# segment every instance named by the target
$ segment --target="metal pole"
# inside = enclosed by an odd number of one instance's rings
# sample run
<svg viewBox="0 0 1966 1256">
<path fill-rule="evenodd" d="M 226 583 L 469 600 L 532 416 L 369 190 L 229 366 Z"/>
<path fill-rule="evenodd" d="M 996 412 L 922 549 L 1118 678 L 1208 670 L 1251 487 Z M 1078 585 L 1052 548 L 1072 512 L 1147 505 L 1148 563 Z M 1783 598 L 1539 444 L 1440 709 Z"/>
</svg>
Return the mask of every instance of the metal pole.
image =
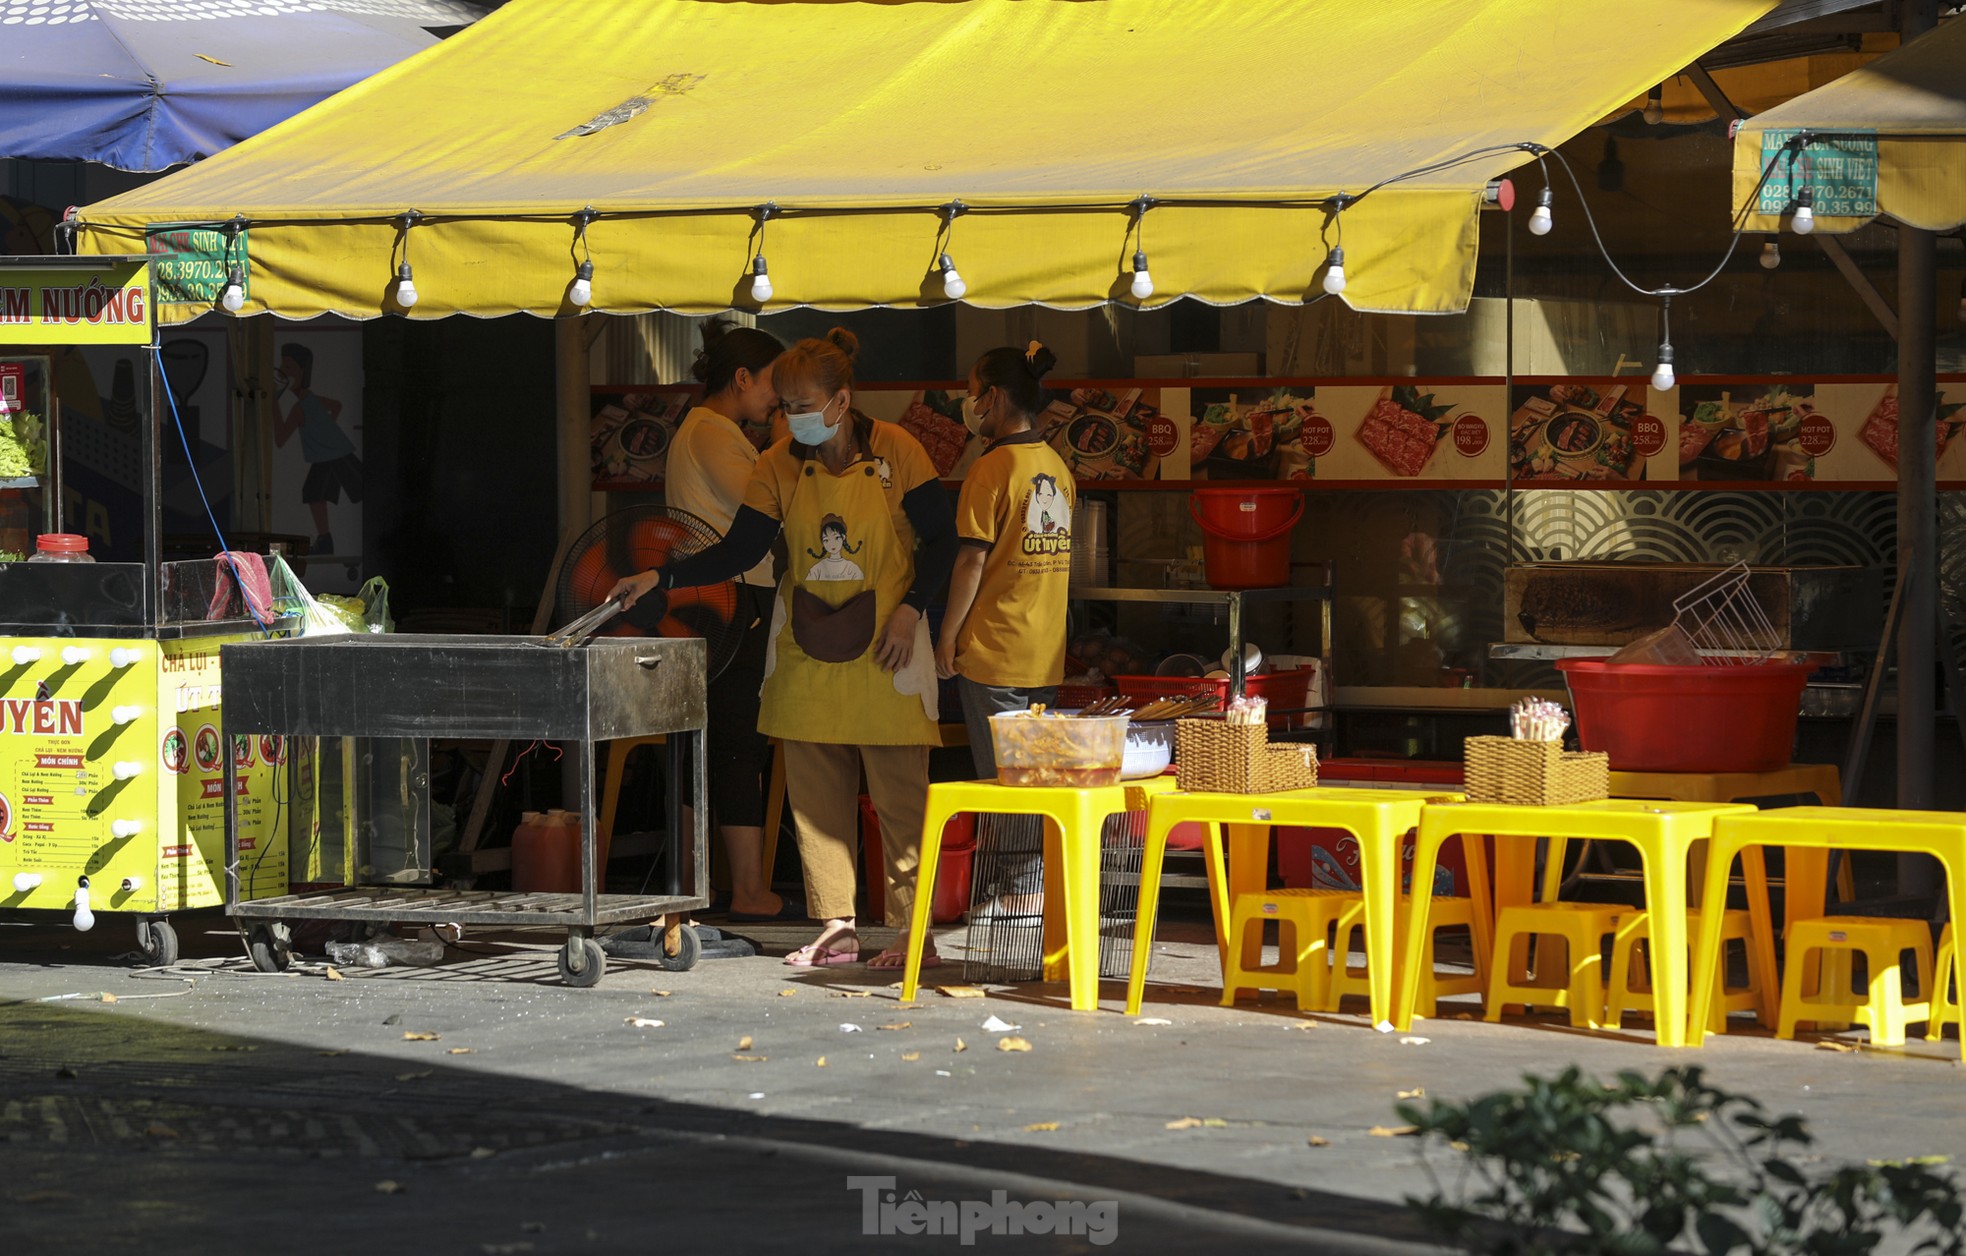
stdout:
<svg viewBox="0 0 1966 1256">
<path fill-rule="evenodd" d="M 580 535 L 591 524 L 591 470 L 589 446 L 591 419 L 589 347 L 590 321 L 582 316 L 555 320 L 555 354 L 559 519 L 561 536 L 571 537 Z M 584 788 L 575 755 L 564 756 L 561 764 L 563 797 L 573 798 Z M 594 758 L 594 747 L 590 745 L 587 758 Z"/>
<path fill-rule="evenodd" d="M 1938 597 L 1934 328 L 1935 324 L 1936 242 L 1934 233 L 1901 225 L 1898 235 L 1898 301 L 1899 491 L 1897 519 L 1899 550 L 1912 566 L 1898 644 L 1897 805 L 1908 810 L 1933 806 L 1934 676 Z M 1936 0 L 1903 0 L 1900 13 L 1901 42 L 1910 43 L 1936 25 Z M 1938 882 L 1927 861 L 1899 858 L 1900 892 L 1917 892 L 1933 888 Z"/>
</svg>

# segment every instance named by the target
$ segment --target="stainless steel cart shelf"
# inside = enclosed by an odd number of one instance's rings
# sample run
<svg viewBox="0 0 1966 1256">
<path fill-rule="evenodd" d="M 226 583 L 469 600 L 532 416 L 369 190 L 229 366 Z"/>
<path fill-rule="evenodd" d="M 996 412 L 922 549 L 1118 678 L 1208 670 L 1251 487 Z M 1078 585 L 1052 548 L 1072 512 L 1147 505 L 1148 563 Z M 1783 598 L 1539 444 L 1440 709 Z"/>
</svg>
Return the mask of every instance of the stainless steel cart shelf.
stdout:
<svg viewBox="0 0 1966 1256">
<path fill-rule="evenodd" d="M 1207 588 L 1127 588 L 1071 586 L 1069 595 L 1072 600 L 1171 605 L 1220 606 L 1227 608 L 1231 693 L 1239 697 L 1244 692 L 1243 633 L 1242 617 L 1244 605 L 1319 602 L 1321 683 L 1328 690 L 1332 683 L 1332 612 L 1334 596 L 1329 567 L 1325 567 L 1325 583 L 1311 586 L 1288 586 L 1243 590 L 1227 590 Z M 1327 705 L 1304 708 L 1308 711 L 1326 711 Z"/>
<path fill-rule="evenodd" d="M 225 755 L 227 914 L 242 923 L 255 964 L 275 972 L 286 964 L 287 922 L 306 920 L 566 928 L 569 940 L 560 956 L 560 976 L 571 985 L 591 986 L 599 980 L 606 960 L 593 934 L 596 927 L 662 921 L 665 947 L 659 962 L 673 971 L 693 966 L 701 945 L 681 914 L 707 907 L 707 898 L 682 886 L 682 791 L 671 792 L 667 893 L 645 895 L 599 894 L 594 745 L 600 741 L 666 735 L 672 756 L 689 752 L 695 797 L 707 796 L 704 738 L 707 656 L 703 640 L 691 638 L 601 638 L 568 648 L 541 638 L 387 634 L 247 642 L 222 648 L 228 734 L 337 739 L 466 739 L 547 740 L 567 743 L 579 782 L 581 892 L 571 893 L 492 892 L 374 884 L 391 877 L 354 853 L 364 837 L 353 823 L 344 839 L 340 887 L 241 902 L 234 755 Z M 696 808 L 691 829 L 694 876 L 708 868 L 705 808 Z M 427 842 L 418 852 L 420 879 L 429 879 Z M 405 787 L 427 791 L 427 779 Z"/>
</svg>

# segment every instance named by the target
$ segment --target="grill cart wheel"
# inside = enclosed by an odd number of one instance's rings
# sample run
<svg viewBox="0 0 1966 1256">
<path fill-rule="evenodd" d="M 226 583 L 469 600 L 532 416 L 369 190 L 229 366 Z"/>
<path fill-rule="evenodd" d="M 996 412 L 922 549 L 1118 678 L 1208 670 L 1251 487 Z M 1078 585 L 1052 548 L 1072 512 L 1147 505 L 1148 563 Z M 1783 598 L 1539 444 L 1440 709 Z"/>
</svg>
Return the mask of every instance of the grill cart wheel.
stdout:
<svg viewBox="0 0 1966 1256">
<path fill-rule="evenodd" d="M 677 949 L 673 955 L 668 952 L 666 944 L 663 951 L 657 958 L 663 970 L 674 972 L 688 971 L 694 967 L 701 955 L 701 940 L 695 928 L 688 924 L 681 924 L 676 931 Z"/>
<path fill-rule="evenodd" d="M 165 919 L 140 919 L 137 923 L 137 937 L 139 949 L 146 963 L 154 966 L 167 967 L 176 963 L 180 955 L 179 939 L 172 925 Z"/>
<path fill-rule="evenodd" d="M 558 955 L 558 969 L 561 980 L 569 986 L 577 988 L 591 988 L 600 981 L 605 969 L 605 955 L 597 941 L 590 937 L 571 936 Z"/>
</svg>

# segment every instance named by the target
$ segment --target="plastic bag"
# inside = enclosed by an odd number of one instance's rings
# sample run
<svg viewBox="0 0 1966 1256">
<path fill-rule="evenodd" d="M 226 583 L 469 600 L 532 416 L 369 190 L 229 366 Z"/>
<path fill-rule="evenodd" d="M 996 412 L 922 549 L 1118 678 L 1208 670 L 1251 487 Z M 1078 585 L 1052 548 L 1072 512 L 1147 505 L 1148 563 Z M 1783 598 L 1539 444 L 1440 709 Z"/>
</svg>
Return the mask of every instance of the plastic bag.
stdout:
<svg viewBox="0 0 1966 1256">
<path fill-rule="evenodd" d="M 284 616 L 299 618 L 301 637 L 391 631 L 395 625 L 388 612 L 387 584 L 379 576 L 367 582 L 356 597 L 311 594 L 282 556 L 275 554 L 269 558 L 268 571 L 277 610 Z"/>
</svg>

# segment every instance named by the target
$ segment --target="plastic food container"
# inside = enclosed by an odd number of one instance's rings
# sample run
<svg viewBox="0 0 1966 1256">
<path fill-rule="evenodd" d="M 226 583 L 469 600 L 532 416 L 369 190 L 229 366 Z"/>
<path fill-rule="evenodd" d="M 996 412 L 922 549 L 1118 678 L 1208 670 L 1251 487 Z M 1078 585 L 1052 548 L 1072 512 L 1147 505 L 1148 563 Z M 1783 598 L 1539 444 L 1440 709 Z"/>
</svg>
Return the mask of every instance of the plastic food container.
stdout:
<svg viewBox="0 0 1966 1256">
<path fill-rule="evenodd" d="M 1137 780 L 1159 775 L 1171 764 L 1175 740 L 1175 723 L 1171 721 L 1131 722 L 1126 732 L 1121 778 L 1125 780 Z"/>
<path fill-rule="evenodd" d="M 1728 666 L 1611 665 L 1599 660 L 1566 659 L 1556 662 L 1568 682 L 1574 700 L 1577 730 L 1583 750 L 1607 752 L 1613 770 L 1652 772 L 1762 772 L 1786 767 L 1792 755 L 1802 692 L 1814 664 L 1769 663 Z"/>
<path fill-rule="evenodd" d="M 1121 778 L 1130 719 L 1125 716 L 1084 719 L 1059 715 L 1031 716 L 1022 712 L 1009 712 L 989 718 L 999 782 L 1008 786 L 1041 787 L 1096 787 L 1117 784 Z"/>
<path fill-rule="evenodd" d="M 69 563 L 91 563 L 96 562 L 88 552 L 89 546 L 86 536 L 76 534 L 50 533 L 36 536 L 36 552 L 26 561 L 38 563 L 64 562 Z"/>
</svg>

